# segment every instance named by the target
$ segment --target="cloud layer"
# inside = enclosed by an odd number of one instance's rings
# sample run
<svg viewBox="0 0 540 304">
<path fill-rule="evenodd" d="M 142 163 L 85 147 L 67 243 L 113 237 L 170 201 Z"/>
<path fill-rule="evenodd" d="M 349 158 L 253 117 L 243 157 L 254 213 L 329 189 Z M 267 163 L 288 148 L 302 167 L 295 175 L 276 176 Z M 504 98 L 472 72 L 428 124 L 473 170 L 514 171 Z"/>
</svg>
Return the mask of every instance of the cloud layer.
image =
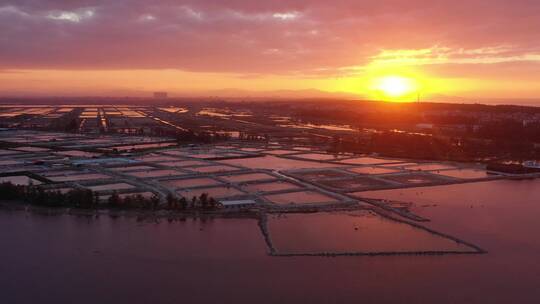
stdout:
<svg viewBox="0 0 540 304">
<path fill-rule="evenodd" d="M 0 1 L 0 69 L 31 69 L 42 68 L 65 69 L 152 69 L 169 68 L 193 71 L 256 73 L 309 73 L 319 70 L 334 70 L 349 66 L 361 66 L 376 58 L 392 55 L 392 50 L 412 50 L 408 56 L 423 56 L 422 50 L 443 53 L 447 60 L 431 57 L 424 60 L 424 64 L 466 63 L 495 63 L 513 61 L 527 57 L 534 62 L 540 52 L 540 1 L 475 0 L 461 1 L 419 0 L 371 1 L 339 0 L 261 1 L 243 0 L 221 1 L 200 0 L 186 1 L 159 0 L 155 1 L 131 0 L 100 1 L 78 0 L 19 0 L 15 1 Z M 482 62 L 482 58 L 495 58 L 494 62 Z"/>
</svg>

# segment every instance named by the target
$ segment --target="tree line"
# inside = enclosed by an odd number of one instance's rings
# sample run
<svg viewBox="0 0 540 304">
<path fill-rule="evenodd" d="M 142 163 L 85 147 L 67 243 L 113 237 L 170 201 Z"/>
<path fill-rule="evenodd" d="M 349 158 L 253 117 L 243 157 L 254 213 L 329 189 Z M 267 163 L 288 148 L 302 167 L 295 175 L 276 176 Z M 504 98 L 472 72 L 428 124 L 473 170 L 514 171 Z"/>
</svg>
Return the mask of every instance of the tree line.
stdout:
<svg viewBox="0 0 540 304">
<path fill-rule="evenodd" d="M 157 210 L 176 210 L 180 211 L 199 210 L 214 210 L 220 207 L 218 203 L 213 197 L 210 197 L 206 192 L 198 196 L 194 196 L 189 200 L 183 197 L 179 199 L 170 194 L 166 196 L 166 204 L 160 204 L 160 198 L 155 194 L 150 197 L 146 197 L 140 194 L 128 195 L 122 196 L 115 192 L 103 203 L 97 192 L 87 189 L 74 189 L 64 192 L 57 190 L 47 190 L 40 186 L 28 185 L 16 185 L 10 182 L 4 182 L 0 184 L 0 200 L 9 201 L 23 201 L 32 205 L 48 207 L 64 207 L 88 209 L 110 208 L 111 209 L 134 209 Z"/>
</svg>

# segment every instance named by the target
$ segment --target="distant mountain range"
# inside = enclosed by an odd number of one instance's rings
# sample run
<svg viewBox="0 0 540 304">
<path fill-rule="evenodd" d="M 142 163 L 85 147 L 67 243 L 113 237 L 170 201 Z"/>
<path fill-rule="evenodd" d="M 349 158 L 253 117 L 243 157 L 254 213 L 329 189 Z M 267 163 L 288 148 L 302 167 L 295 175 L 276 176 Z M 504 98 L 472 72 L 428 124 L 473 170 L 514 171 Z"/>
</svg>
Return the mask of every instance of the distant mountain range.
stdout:
<svg viewBox="0 0 540 304">
<path fill-rule="evenodd" d="M 180 92 L 170 91 L 169 95 L 172 99 L 179 98 L 213 100 L 217 99 L 240 100 L 258 101 L 259 100 L 276 100 L 291 99 L 298 100 L 321 99 L 346 100 L 365 100 L 369 99 L 366 95 L 343 92 L 331 92 L 315 89 L 289 90 L 254 91 L 234 88 L 223 89 L 207 91 L 188 91 Z M 153 92 L 134 90 L 115 90 L 113 91 L 101 91 L 91 95 L 75 94 L 77 93 L 51 95 L 43 96 L 36 94 L 26 94 L 23 92 L 4 92 L 0 99 L 5 102 L 12 98 L 20 100 L 26 98 L 38 99 L 41 97 L 48 98 L 94 98 L 98 99 L 105 98 L 152 98 Z M 504 104 L 528 106 L 540 106 L 540 98 L 474 98 L 437 94 L 426 96 L 420 96 L 420 102 L 427 102 L 465 104 L 483 104 L 500 105 Z"/>
</svg>

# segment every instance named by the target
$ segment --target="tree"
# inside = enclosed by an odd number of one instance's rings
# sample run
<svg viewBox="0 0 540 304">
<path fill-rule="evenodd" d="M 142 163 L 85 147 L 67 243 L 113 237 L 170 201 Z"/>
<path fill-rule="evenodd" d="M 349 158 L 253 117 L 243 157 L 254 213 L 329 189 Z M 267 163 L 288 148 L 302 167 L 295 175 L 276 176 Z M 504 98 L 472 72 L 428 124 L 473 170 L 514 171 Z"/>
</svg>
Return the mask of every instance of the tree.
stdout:
<svg viewBox="0 0 540 304">
<path fill-rule="evenodd" d="M 154 193 L 150 199 L 150 207 L 155 210 L 158 207 L 160 200 L 159 196 L 158 196 L 155 194 Z"/>
<path fill-rule="evenodd" d="M 187 202 L 186 198 L 182 197 L 179 201 L 179 207 L 182 211 L 183 210 L 187 209 L 188 202 Z"/>
<path fill-rule="evenodd" d="M 175 197 L 170 193 L 168 193 L 166 197 L 166 199 L 167 209 L 172 210 L 178 209 L 178 201 L 176 197 Z"/>
<path fill-rule="evenodd" d="M 94 192 L 94 206 L 96 206 L 96 208 L 99 204 L 100 200 L 99 196 L 97 192 Z"/>
<path fill-rule="evenodd" d="M 121 199 L 117 192 L 115 190 L 109 198 L 108 197 L 108 202 L 109 206 L 115 208 L 120 207 L 121 203 Z"/>
<path fill-rule="evenodd" d="M 203 209 L 207 209 L 208 207 L 208 194 L 206 193 L 202 193 L 199 197 L 199 201 L 200 205 Z"/>
<path fill-rule="evenodd" d="M 212 209 L 216 209 L 218 204 L 216 200 L 212 197 L 210 197 L 209 202 L 209 208 Z"/>
</svg>

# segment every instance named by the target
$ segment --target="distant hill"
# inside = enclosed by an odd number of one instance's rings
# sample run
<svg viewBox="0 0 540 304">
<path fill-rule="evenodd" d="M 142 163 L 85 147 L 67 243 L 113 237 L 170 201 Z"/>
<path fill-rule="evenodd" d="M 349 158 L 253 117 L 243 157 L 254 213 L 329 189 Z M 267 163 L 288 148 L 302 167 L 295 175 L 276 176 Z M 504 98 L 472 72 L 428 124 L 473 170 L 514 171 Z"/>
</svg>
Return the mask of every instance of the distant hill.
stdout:
<svg viewBox="0 0 540 304">
<path fill-rule="evenodd" d="M 315 89 L 297 90 L 284 90 L 262 91 L 255 91 L 231 88 L 227 89 L 223 89 L 204 92 L 189 92 L 174 94 L 175 96 L 184 97 L 202 97 L 221 98 L 244 99 L 294 99 L 317 98 L 348 99 L 361 99 L 362 95 L 342 92 L 329 92 Z"/>
</svg>

